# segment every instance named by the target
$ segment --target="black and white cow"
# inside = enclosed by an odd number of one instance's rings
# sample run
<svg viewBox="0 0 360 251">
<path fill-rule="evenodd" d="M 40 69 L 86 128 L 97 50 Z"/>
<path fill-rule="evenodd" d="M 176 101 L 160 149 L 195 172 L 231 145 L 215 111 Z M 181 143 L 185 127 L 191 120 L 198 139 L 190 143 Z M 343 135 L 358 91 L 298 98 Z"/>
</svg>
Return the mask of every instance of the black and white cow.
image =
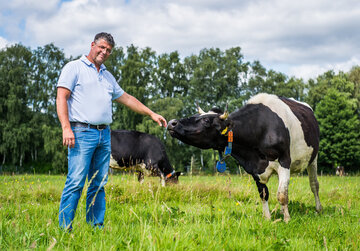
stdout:
<svg viewBox="0 0 360 251">
<path fill-rule="evenodd" d="M 140 183 L 143 183 L 144 178 L 144 174 L 150 175 L 160 176 L 162 186 L 165 186 L 166 182 L 177 183 L 180 172 L 175 172 L 170 163 L 163 144 L 158 138 L 152 135 L 136 131 L 114 130 L 111 133 L 111 152 L 110 167 L 114 169 L 121 169 L 119 170 L 131 169 L 138 172 L 138 179 Z"/>
<path fill-rule="evenodd" d="M 345 172 L 345 170 L 343 166 L 337 166 L 336 169 L 336 174 L 337 176 L 341 176 L 341 177 L 346 175 Z"/>
<path fill-rule="evenodd" d="M 318 194 L 319 188 L 317 177 L 317 156 L 319 145 L 319 127 L 312 110 L 307 104 L 290 99 L 262 93 L 251 98 L 245 106 L 229 115 L 227 112 L 223 113 L 217 110 L 210 110 L 207 114 L 200 109 L 199 114 L 178 120 L 174 119 L 169 122 L 168 129 L 170 135 L 188 144 L 204 149 L 213 148 L 221 153 L 228 144 L 226 135 L 231 129 L 233 133 L 233 139 L 231 156 L 235 158 L 254 179 L 257 185 L 258 191 L 263 202 L 263 213 L 266 218 L 271 218 L 268 203 L 269 193 L 266 184 L 269 178 L 276 171 L 279 178 L 277 197 L 282 207 L 285 223 L 290 220 L 288 208 L 288 187 L 291 173 L 303 172 L 307 168 L 312 192 L 314 193 L 317 212 L 322 210 Z"/>
</svg>

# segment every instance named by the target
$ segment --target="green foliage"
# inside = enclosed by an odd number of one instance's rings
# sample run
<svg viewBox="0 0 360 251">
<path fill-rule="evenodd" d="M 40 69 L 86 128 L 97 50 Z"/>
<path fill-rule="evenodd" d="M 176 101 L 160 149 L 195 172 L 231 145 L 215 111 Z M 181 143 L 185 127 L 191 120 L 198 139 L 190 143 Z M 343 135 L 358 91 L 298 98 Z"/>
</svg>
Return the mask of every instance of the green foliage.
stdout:
<svg viewBox="0 0 360 251">
<path fill-rule="evenodd" d="M 45 125 L 58 129 L 55 104 L 56 88 L 55 84 L 62 66 L 65 62 L 63 53 L 51 44 L 31 52 L 29 49 L 19 45 L 12 46 L 3 51 L 0 51 L 0 78 L 2 93 L 0 104 L 2 117 L 0 121 L 1 133 L 0 153 L 3 158 L 3 164 L 7 163 L 22 166 L 26 164 L 39 162 L 38 156 L 45 158 L 40 161 L 51 161 L 53 158 L 44 156 L 42 126 Z"/>
<path fill-rule="evenodd" d="M 259 93 L 263 92 L 277 95 L 287 97 L 291 97 L 299 101 L 303 101 L 305 97 L 305 92 L 306 86 L 302 79 L 297 79 L 293 77 L 289 79 L 286 75 L 282 73 L 276 72 L 272 70 L 267 71 L 261 64 L 259 61 L 254 61 L 250 66 L 250 71 L 248 75 L 248 81 L 243 84 L 243 95 L 248 99 L 252 96 Z"/>
<path fill-rule="evenodd" d="M 320 152 L 320 162 L 322 170 L 329 172 L 333 171 L 333 165 L 342 164 L 355 171 L 359 166 L 359 152 L 357 143 L 359 131 L 360 105 L 360 66 L 354 66 L 349 73 L 329 71 L 306 83 L 301 79 L 289 77 L 282 73 L 266 69 L 259 61 L 245 62 L 239 46 L 222 51 L 218 48 L 204 49 L 197 54 L 182 58 L 177 51 L 158 55 L 149 48 L 141 49 L 132 45 L 125 49 L 117 46 L 105 64 L 123 89 L 156 112 L 164 116 L 168 120 L 188 116 L 196 113 L 197 103 L 206 111 L 215 106 L 224 110 L 227 104 L 230 112 L 242 107 L 251 96 L 261 92 L 267 92 L 308 102 L 313 108 L 319 119 L 322 136 Z M 66 171 L 66 148 L 62 147 L 60 125 L 57 118 L 55 101 L 57 80 L 63 65 L 74 58 L 66 58 L 62 50 L 51 44 L 32 50 L 19 44 L 0 50 L 0 162 L 4 167 L 9 166 L 32 173 L 35 166 L 37 171 L 47 172 L 50 166 L 52 172 L 61 173 Z M 186 145 L 171 137 L 164 128 L 160 127 L 149 118 L 135 113 L 127 108 L 114 102 L 112 129 L 138 130 L 155 135 L 164 142 L 172 165 L 183 172 L 192 164 L 194 169 L 202 173 L 214 173 L 214 166 L 219 154 L 211 150 L 202 150 Z M 241 170 L 231 157 L 226 160 L 230 173 L 237 173 Z M 340 99 L 338 103 L 322 100 L 328 94 L 332 98 Z M 334 88 L 341 96 L 329 94 Z M 345 98 L 346 105 L 341 104 Z M 336 115 L 332 111 L 339 111 Z"/>
<path fill-rule="evenodd" d="M 65 173 L 66 171 L 67 155 L 67 148 L 64 146 L 62 146 L 62 130 L 60 126 L 56 127 L 51 127 L 43 124 L 42 129 L 42 134 L 44 141 L 44 149 L 46 154 L 52 156 L 51 161 L 52 171 L 55 173 Z"/>
<path fill-rule="evenodd" d="M 15 45 L 4 50 L 0 51 L 0 71 L 1 101 L 0 134 L 1 138 L 0 143 L 0 152 L 3 157 L 3 162 L 8 156 L 8 161 L 12 163 L 16 163 L 21 166 L 26 156 L 31 150 L 31 142 L 30 140 L 34 129 L 27 126 L 27 122 L 31 119 L 32 114 L 30 109 L 27 105 L 27 89 L 30 81 L 29 77 L 31 70 L 30 66 L 31 58 L 31 53 L 29 49 L 20 45 Z"/>
<path fill-rule="evenodd" d="M 309 93 L 305 101 L 314 109 L 316 109 L 316 106 L 322 99 L 327 93 L 329 89 L 335 89 L 341 92 L 347 93 L 351 93 L 350 97 L 355 95 L 354 83 L 350 81 L 347 75 L 342 72 L 340 72 L 337 76 L 334 71 L 329 71 L 317 77 L 316 81 L 312 80 L 309 81 Z"/>
<path fill-rule="evenodd" d="M 352 93 L 351 97 L 357 100 L 358 113 L 360 116 L 360 66 L 354 66 L 350 71 L 348 74 L 349 81 L 351 81 L 354 85 L 354 90 Z"/>
<path fill-rule="evenodd" d="M 332 87 L 318 104 L 315 113 L 320 126 L 320 147 L 319 162 L 320 166 L 327 166 L 329 171 L 333 167 L 340 165 L 344 166 L 346 171 L 357 171 L 360 164 L 360 122 L 356 111 L 357 105 L 355 100 L 350 98 L 350 94 L 345 92 L 341 92 Z M 347 85 L 343 80 L 337 82 L 342 86 Z M 352 86 L 350 82 L 348 86 Z"/>
<path fill-rule="evenodd" d="M 56 96 L 56 81 L 60 75 L 60 71 L 67 61 L 65 58 L 64 53 L 52 44 L 50 44 L 43 47 L 38 47 L 32 54 L 32 59 L 30 68 L 32 69 L 31 72 L 30 82 L 27 88 L 28 96 L 28 105 L 34 112 L 43 114 L 50 117 L 47 121 L 53 121 L 56 116 L 56 108 L 55 101 L 54 97 Z M 35 123 L 37 123 L 42 121 L 36 121 Z"/>
<path fill-rule="evenodd" d="M 150 95 L 155 98 L 181 98 L 188 95 L 189 83 L 187 78 L 184 64 L 181 61 L 179 54 L 176 51 L 169 54 L 163 54 L 158 56 L 156 64 L 152 74 L 153 82 L 149 85 Z"/>
<path fill-rule="evenodd" d="M 136 97 L 141 103 L 146 103 L 149 94 L 147 88 L 148 84 L 152 82 L 151 75 L 155 59 L 155 53 L 149 48 L 139 51 L 137 47 L 132 45 L 127 48 L 127 57 L 124 61 L 124 64 L 119 67 L 121 73 L 120 78 L 118 81 L 119 85 L 128 93 Z M 129 109 L 123 106 L 116 105 L 116 109 L 114 113 L 114 121 L 118 121 L 114 123 L 117 128 L 121 128 L 130 130 L 134 130 L 137 124 L 141 123 L 142 119 L 142 115 L 135 113 Z"/>
<path fill-rule="evenodd" d="M 219 49 L 203 49 L 198 56 L 192 56 L 184 60 L 188 76 L 190 76 L 189 81 L 190 86 L 189 93 L 185 98 L 187 105 L 191 105 L 187 108 L 194 110 L 193 105 L 197 102 L 204 110 L 208 110 L 214 106 L 225 107 L 225 104 L 234 98 L 238 98 L 240 94 L 241 75 L 246 74 L 248 64 L 243 62 L 243 56 L 240 52 L 240 48 L 236 47 L 223 52 Z"/>
</svg>

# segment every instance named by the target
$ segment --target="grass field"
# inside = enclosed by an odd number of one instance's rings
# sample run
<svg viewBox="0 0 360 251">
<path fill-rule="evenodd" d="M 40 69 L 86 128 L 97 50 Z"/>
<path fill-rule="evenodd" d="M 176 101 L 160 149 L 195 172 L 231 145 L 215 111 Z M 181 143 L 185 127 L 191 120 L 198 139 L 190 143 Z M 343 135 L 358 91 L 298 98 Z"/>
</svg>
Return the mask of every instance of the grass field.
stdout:
<svg viewBox="0 0 360 251">
<path fill-rule="evenodd" d="M 106 187 L 107 209 L 104 230 L 92 229 L 85 221 L 85 192 L 81 198 L 71 233 L 64 233 L 59 229 L 57 220 L 60 197 L 65 181 L 65 176 L 24 175 L 22 176 L 0 176 L 0 250 L 24 250 L 28 249 L 51 250 L 360 250 L 360 176 L 346 177 L 325 176 L 319 177 L 320 187 L 320 198 L 324 209 L 321 214 L 316 213 L 314 199 L 306 176 L 291 176 L 289 192 L 291 221 L 287 224 L 281 220 L 280 208 L 276 199 L 277 177 L 271 177 L 269 184 L 270 198 L 269 203 L 272 214 L 271 222 L 262 218 L 262 204 L 259 198 L 255 184 L 250 176 L 182 176 L 178 185 L 160 187 L 159 179 L 146 177 L 144 184 L 140 185 L 134 175 L 124 175 L 110 176 Z"/>
</svg>

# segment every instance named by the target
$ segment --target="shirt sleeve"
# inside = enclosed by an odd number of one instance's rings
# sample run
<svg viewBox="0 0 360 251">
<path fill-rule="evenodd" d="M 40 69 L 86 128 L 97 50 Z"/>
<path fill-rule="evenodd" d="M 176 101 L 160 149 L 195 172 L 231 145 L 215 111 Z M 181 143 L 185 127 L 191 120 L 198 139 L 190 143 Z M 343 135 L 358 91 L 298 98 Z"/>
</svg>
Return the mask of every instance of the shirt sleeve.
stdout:
<svg viewBox="0 0 360 251">
<path fill-rule="evenodd" d="M 112 100 L 114 100 L 118 98 L 124 94 L 124 91 L 119 85 L 112 74 L 108 71 L 106 71 L 106 74 L 108 74 L 109 78 L 111 81 L 111 83 L 113 87 Z"/>
<path fill-rule="evenodd" d="M 64 87 L 70 90 L 71 91 L 73 91 L 74 88 L 78 77 L 78 71 L 75 63 L 73 62 L 68 62 L 63 68 L 61 72 L 60 76 L 58 80 L 57 87 Z"/>
<path fill-rule="evenodd" d="M 124 90 L 116 83 L 114 86 L 114 91 L 112 100 L 114 100 L 118 98 L 124 94 Z"/>
</svg>

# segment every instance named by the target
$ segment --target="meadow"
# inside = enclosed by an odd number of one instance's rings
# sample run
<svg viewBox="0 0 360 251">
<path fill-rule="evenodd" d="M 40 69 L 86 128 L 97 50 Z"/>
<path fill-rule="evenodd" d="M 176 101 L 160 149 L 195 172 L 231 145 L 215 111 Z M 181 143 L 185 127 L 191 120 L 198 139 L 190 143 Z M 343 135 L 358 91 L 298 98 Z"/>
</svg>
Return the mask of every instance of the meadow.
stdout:
<svg viewBox="0 0 360 251">
<path fill-rule="evenodd" d="M 104 230 L 94 229 L 85 222 L 85 188 L 79 203 L 71 234 L 61 231 L 58 226 L 58 210 L 61 193 L 65 182 L 65 176 L 45 175 L 19 175 L 9 176 L 0 176 L 0 250 L 182 250 L 360 250 L 360 176 L 337 177 L 333 176 L 319 176 L 320 196 L 323 207 L 323 213 L 316 213 L 314 197 L 310 189 L 307 176 L 293 176 L 290 181 L 289 196 L 289 211 L 292 218 L 289 223 L 283 222 L 279 204 L 276 199 L 277 177 L 272 177 L 268 183 L 270 195 L 269 204 L 272 215 L 271 221 L 262 218 L 262 204 L 259 198 L 255 183 L 249 175 L 181 176 L 179 184 L 161 187 L 158 177 L 145 177 L 145 181 L 141 186 L 134 175 L 110 175 L 106 188 L 107 210 Z"/>
</svg>

